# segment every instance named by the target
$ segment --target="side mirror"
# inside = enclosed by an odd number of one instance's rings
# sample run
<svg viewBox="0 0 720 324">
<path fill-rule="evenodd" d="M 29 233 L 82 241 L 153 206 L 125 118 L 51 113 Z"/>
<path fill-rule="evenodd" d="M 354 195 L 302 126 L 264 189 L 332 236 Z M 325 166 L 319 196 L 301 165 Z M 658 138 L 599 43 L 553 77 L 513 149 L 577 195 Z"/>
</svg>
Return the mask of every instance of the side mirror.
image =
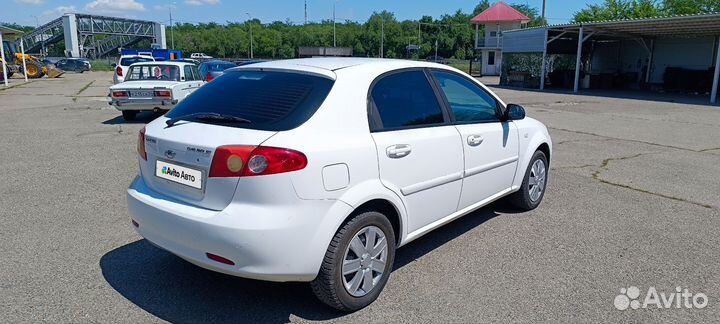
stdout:
<svg viewBox="0 0 720 324">
<path fill-rule="evenodd" d="M 117 66 L 117 64 L 116 63 L 112 63 L 111 66 L 112 68 L 116 68 Z"/>
<path fill-rule="evenodd" d="M 521 106 L 516 104 L 508 104 L 504 110 L 503 120 L 521 120 L 525 118 L 526 117 L 526 113 L 525 109 Z"/>
</svg>

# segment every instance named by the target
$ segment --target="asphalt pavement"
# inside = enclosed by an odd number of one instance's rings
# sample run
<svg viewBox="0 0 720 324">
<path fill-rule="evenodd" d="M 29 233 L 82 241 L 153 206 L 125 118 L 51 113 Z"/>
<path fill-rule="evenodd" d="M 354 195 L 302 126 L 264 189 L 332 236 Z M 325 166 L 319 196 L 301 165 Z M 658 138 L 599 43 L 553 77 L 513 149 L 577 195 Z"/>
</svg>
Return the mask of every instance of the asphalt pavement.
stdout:
<svg viewBox="0 0 720 324">
<path fill-rule="evenodd" d="M 334 311 L 316 301 L 308 285 L 300 283 L 270 283 L 237 278 L 200 269 L 143 241 L 131 228 L 124 191 L 137 172 L 136 135 L 142 125 L 153 118 L 152 114 L 141 114 L 137 122 L 127 123 L 106 102 L 111 73 L 93 72 L 23 83 L 21 79 L 11 79 L 11 89 L 0 88 L 0 305 L 0 322 L 105 323 L 177 322 L 182 323 L 268 323 L 324 321 L 358 323 L 425 323 L 543 322 L 558 323 L 639 322 L 717 322 L 720 317 L 720 176 L 720 107 L 706 105 L 706 97 L 640 94 L 635 92 L 585 91 L 582 95 L 494 88 L 505 101 L 525 105 L 529 116 L 547 123 L 555 144 L 549 184 L 543 205 L 531 212 L 517 213 L 497 202 L 431 233 L 398 250 L 395 268 L 386 289 L 374 305 L 350 315 Z M 640 304 L 652 288 L 667 299 L 679 288 L 707 296 L 706 306 L 659 308 L 654 303 L 645 308 L 619 310 L 632 287 L 638 287 Z"/>
</svg>

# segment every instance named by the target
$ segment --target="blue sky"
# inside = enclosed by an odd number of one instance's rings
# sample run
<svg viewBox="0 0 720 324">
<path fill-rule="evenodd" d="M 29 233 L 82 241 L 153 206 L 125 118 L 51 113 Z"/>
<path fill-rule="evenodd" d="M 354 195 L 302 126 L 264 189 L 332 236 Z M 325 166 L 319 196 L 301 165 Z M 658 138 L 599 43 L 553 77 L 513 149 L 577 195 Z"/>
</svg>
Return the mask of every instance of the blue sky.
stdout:
<svg viewBox="0 0 720 324">
<path fill-rule="evenodd" d="M 25 25 L 35 25 L 37 19 L 41 24 L 60 16 L 65 12 L 84 12 L 165 22 L 169 21 L 168 8 L 172 8 L 174 20 L 182 22 L 208 22 L 243 21 L 247 19 L 247 13 L 266 22 L 288 19 L 299 24 L 304 20 L 304 0 L 171 0 L 167 1 L 143 0 L 0 0 L 4 3 L 0 18 L 1 22 L 13 22 Z M 473 0 L 308 0 L 308 20 L 315 21 L 332 18 L 332 1 L 336 1 L 336 15 L 338 20 L 348 20 L 365 21 L 373 11 L 387 10 L 394 12 L 399 19 L 415 19 L 425 15 L 436 17 L 446 13 L 451 14 L 460 9 L 469 13 L 479 1 Z M 550 23 L 565 23 L 572 17 L 573 13 L 591 3 L 597 3 L 602 0 L 579 1 L 575 0 L 547 0 L 547 16 Z M 509 3 L 527 4 L 540 8 L 543 0 L 505 0 Z"/>
</svg>

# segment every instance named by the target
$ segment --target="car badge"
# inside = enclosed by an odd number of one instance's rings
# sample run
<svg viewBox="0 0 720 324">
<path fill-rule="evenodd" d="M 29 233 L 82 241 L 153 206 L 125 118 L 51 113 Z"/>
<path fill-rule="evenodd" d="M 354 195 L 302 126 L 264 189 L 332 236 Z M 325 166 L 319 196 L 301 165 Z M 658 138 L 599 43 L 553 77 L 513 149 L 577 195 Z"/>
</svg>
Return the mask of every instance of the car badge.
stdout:
<svg viewBox="0 0 720 324">
<path fill-rule="evenodd" d="M 165 157 L 169 158 L 170 159 L 174 159 L 176 155 L 176 152 L 175 152 L 171 150 L 168 150 L 164 152 Z"/>
</svg>

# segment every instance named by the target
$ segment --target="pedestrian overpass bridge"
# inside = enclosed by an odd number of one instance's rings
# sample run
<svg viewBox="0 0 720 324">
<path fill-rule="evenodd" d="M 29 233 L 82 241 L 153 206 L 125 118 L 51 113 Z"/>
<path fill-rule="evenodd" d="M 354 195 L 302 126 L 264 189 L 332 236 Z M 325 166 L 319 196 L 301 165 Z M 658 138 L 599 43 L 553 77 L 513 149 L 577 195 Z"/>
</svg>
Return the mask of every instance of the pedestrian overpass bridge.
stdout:
<svg viewBox="0 0 720 324">
<path fill-rule="evenodd" d="M 123 18 L 83 14 L 67 14 L 55 19 L 20 37 L 24 43 L 27 52 L 40 52 L 47 46 L 64 40 L 65 46 L 65 55 L 69 57 L 83 57 L 96 58 L 115 53 L 118 48 L 130 46 L 144 39 L 148 39 L 161 48 L 166 48 L 165 25 L 156 22 Z"/>
</svg>

